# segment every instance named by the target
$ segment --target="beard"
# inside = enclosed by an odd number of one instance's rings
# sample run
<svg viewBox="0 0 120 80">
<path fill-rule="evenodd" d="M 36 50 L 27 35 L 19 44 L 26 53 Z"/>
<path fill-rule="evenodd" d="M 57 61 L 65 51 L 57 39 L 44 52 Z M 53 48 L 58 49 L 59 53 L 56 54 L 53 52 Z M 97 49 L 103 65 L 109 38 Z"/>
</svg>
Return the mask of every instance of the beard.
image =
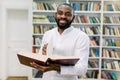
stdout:
<svg viewBox="0 0 120 80">
<path fill-rule="evenodd" d="M 72 22 L 73 22 L 74 17 L 71 21 L 69 21 L 65 19 L 55 19 L 57 24 L 60 29 L 64 30 L 70 27 Z M 65 20 L 66 22 L 66 24 L 62 25 L 59 24 L 60 20 Z"/>
</svg>

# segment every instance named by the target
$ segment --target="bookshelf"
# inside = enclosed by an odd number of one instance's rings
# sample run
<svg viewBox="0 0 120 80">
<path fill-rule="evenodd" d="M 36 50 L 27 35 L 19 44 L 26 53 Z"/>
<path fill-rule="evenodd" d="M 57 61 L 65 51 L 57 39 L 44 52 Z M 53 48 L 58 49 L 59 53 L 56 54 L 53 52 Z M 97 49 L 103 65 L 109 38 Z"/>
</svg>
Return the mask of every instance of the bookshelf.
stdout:
<svg viewBox="0 0 120 80">
<path fill-rule="evenodd" d="M 113 80 L 118 80 L 120 79 L 119 75 L 120 77 L 120 35 L 119 37 L 120 33 L 120 18 L 119 20 L 120 16 L 120 3 L 119 5 L 120 0 L 104 0 L 103 3 L 103 14 L 102 12 L 103 17 L 103 21 L 102 21 L 103 23 L 102 24 L 103 26 L 101 38 L 102 42 L 101 49 L 102 47 L 101 63 L 101 74 L 102 78 L 106 79 L 107 78 L 109 79 L 110 77 L 114 77 L 114 79 Z M 113 75 L 111 76 L 106 76 L 109 74 Z M 116 79 L 115 78 L 116 76 L 118 78 Z M 106 75 L 105 77 L 104 74 L 106 74 Z"/>
<path fill-rule="evenodd" d="M 119 80 L 120 78 L 120 36 L 120 5 L 119 0 L 76 0 L 33 0 L 32 6 L 33 16 L 32 23 L 33 27 L 33 33 L 32 38 L 33 36 L 33 41 L 32 52 L 38 53 L 43 35 L 45 32 L 46 31 L 55 27 L 56 25 L 55 21 L 53 17 L 57 6 L 61 3 L 66 2 L 71 4 L 75 10 L 76 15 L 75 18 L 74 22 L 71 24 L 75 27 L 87 33 L 90 38 L 90 52 L 88 65 L 88 69 L 87 74 L 86 74 L 79 78 L 81 80 L 85 79 L 86 80 L 103 80 L 109 77 L 112 79 L 110 80 L 117 80 L 112 78 L 109 74 L 115 75 Z M 33 79 L 40 79 L 41 76 L 38 76 L 39 74 L 43 74 L 42 73 L 37 71 L 38 70 L 33 69 L 32 74 Z M 38 74 L 37 76 L 36 74 L 37 72 Z"/>
</svg>

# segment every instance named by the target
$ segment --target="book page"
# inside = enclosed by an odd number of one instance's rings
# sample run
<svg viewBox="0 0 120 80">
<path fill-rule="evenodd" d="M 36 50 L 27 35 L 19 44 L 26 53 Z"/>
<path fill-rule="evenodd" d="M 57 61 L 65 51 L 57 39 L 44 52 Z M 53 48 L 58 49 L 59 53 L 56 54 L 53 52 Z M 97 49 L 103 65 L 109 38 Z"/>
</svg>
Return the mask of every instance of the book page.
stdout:
<svg viewBox="0 0 120 80">
<path fill-rule="evenodd" d="M 65 56 L 53 55 L 54 56 L 49 56 L 49 58 L 54 60 L 59 59 L 59 60 L 62 59 L 78 59 L 78 57 L 70 56 Z"/>
<path fill-rule="evenodd" d="M 21 55 L 35 59 L 42 61 L 46 61 L 48 58 L 56 60 L 57 59 L 75 59 L 79 57 L 69 56 L 65 56 L 53 55 L 47 56 L 49 55 L 43 55 L 35 53 L 32 53 L 28 51 L 21 51 L 17 54 Z"/>
<path fill-rule="evenodd" d="M 35 53 L 27 52 L 29 51 L 21 51 L 17 54 L 24 56 L 38 60 L 45 62 L 47 61 L 48 57 L 47 56 Z"/>
<path fill-rule="evenodd" d="M 33 53 L 26 51 L 21 51 L 17 54 L 19 59 L 22 64 L 29 65 L 30 67 L 30 62 L 35 62 L 41 65 L 48 65 L 45 63 L 49 63 L 47 62 L 54 64 L 64 65 L 67 66 L 71 65 L 75 65 L 76 63 L 79 59 L 78 57 L 70 56 L 63 56 L 55 55 L 51 56 L 53 55 L 50 56 L 44 55 Z"/>
</svg>

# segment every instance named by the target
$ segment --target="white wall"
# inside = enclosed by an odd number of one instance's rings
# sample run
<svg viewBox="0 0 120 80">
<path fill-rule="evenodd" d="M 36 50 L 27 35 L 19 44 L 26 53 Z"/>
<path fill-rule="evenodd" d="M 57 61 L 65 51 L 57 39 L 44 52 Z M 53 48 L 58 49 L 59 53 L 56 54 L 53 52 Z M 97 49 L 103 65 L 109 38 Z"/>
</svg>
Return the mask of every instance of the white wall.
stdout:
<svg viewBox="0 0 120 80">
<path fill-rule="evenodd" d="M 0 44 L 2 44 L 2 26 L 1 28 L 2 24 L 1 21 L 2 21 L 1 17 L 2 19 L 2 15 L 0 15 L 0 40 Z M 2 45 L 0 45 L 0 75 L 1 73 L 1 69 L 2 71 L 1 65 L 2 67 L 2 60 L 1 62 L 2 58 L 2 55 L 1 57 L 2 51 Z M 0 14 L 2 13 L 1 10 L 1 0 L 0 3 Z M 1 76 L 0 78 L 1 80 Z"/>
<path fill-rule="evenodd" d="M 0 1 L 0 28 L 2 27 L 1 26 L 2 22 L 1 24 L 2 18 L 1 20 L 2 16 L 1 13 L 2 13 L 1 9 L 2 5 L 2 1 Z M 1 39 L 2 34 L 2 30 L 1 28 L 0 30 L 0 45 L 2 40 Z M 1 52 L 1 45 L 0 47 L 0 54 Z M 1 60 L 1 55 L 0 58 Z M 1 64 L 1 63 L 0 62 L 0 64 Z"/>
<path fill-rule="evenodd" d="M 7 38 L 6 33 L 6 13 L 8 9 L 19 9 L 17 10 L 22 9 L 29 9 L 29 14 L 30 12 L 29 16 L 29 20 L 31 20 L 31 11 L 32 5 L 31 7 L 32 3 L 32 0 L 0 0 L 0 80 L 6 80 L 7 76 L 7 67 L 8 69 L 7 64 L 8 64 L 7 61 L 6 46 L 7 48 L 6 39 L 7 39 L 6 36 Z M 31 26 L 31 24 L 28 25 Z"/>
</svg>

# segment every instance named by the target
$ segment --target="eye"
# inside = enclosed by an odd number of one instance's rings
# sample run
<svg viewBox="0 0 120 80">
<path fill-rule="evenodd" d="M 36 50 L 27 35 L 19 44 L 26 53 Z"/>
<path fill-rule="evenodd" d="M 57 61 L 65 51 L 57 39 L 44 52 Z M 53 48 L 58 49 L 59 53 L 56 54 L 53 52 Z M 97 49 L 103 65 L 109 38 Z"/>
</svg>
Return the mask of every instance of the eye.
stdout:
<svg viewBox="0 0 120 80">
<path fill-rule="evenodd" d="M 69 12 L 65 13 L 65 15 L 71 17 L 73 15 Z"/>
<path fill-rule="evenodd" d="M 62 15 L 64 13 L 62 11 L 58 11 L 57 13 L 58 15 Z"/>
<path fill-rule="evenodd" d="M 65 12 L 65 13 L 62 11 L 58 11 L 57 14 L 60 15 L 65 15 L 67 17 L 71 17 L 72 16 L 71 12 Z"/>
</svg>

